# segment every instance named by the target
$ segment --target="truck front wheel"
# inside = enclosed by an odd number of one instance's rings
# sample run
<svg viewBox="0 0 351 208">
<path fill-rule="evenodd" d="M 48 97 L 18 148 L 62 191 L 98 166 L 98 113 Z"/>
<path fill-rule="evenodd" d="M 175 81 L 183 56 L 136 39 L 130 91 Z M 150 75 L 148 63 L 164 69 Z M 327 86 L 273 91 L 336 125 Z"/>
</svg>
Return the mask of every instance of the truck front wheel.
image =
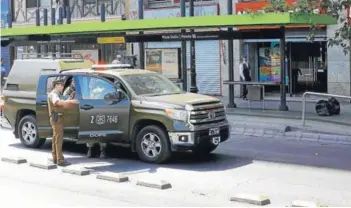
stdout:
<svg viewBox="0 0 351 208">
<path fill-rule="evenodd" d="M 150 163 L 163 163 L 167 161 L 171 156 L 171 150 L 168 136 L 164 130 L 157 126 L 153 125 L 151 126 L 147 126 L 142 129 L 138 134 L 136 140 L 136 151 L 140 159 L 145 162 Z"/>
<path fill-rule="evenodd" d="M 18 127 L 18 134 L 20 138 L 21 143 L 25 146 L 31 148 L 39 148 L 45 143 L 46 139 L 44 138 L 39 138 L 38 130 L 37 129 L 36 121 L 35 117 L 31 115 L 26 115 L 28 116 L 24 116 L 20 121 Z"/>
</svg>

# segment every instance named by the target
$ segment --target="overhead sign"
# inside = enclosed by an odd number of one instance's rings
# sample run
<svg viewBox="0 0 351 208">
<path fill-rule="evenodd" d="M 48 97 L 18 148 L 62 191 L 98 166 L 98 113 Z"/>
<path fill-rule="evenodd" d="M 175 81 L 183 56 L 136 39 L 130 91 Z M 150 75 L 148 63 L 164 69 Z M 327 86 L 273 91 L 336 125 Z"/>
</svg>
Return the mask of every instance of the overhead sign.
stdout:
<svg viewBox="0 0 351 208">
<path fill-rule="evenodd" d="M 125 38 L 123 37 L 101 37 L 97 38 L 97 43 L 102 44 L 120 44 L 125 43 Z"/>
<path fill-rule="evenodd" d="M 274 29 L 264 29 L 266 30 L 250 31 L 234 31 L 230 32 L 226 31 L 219 31 L 197 32 L 175 33 L 151 34 L 131 35 L 126 36 L 126 42 L 152 42 L 171 41 L 175 41 L 206 40 L 217 40 L 240 39 L 265 39 L 280 38 L 282 35 L 280 30 Z"/>
<path fill-rule="evenodd" d="M 181 33 L 179 34 L 166 34 L 161 36 L 163 41 L 171 41 L 188 40 L 207 40 L 220 39 L 220 34 L 216 34 L 212 33 L 213 34 L 203 33 L 187 33 L 181 34 Z"/>
</svg>

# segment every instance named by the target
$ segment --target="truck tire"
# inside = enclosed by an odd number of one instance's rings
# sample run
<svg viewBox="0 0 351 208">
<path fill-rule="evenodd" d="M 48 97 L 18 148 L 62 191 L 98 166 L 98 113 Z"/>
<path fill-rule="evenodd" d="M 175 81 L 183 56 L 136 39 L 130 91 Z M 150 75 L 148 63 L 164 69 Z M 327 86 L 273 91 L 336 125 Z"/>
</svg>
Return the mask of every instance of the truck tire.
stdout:
<svg viewBox="0 0 351 208">
<path fill-rule="evenodd" d="M 26 115 L 28 116 L 24 116 L 20 121 L 18 127 L 18 133 L 21 143 L 25 146 L 31 148 L 39 148 L 45 143 L 46 139 L 47 138 L 40 138 L 38 137 L 39 135 L 37 128 L 36 121 L 35 117 L 31 115 Z"/>
<path fill-rule="evenodd" d="M 153 125 L 151 126 L 147 126 L 142 129 L 138 134 L 136 138 L 136 151 L 140 159 L 145 162 L 150 163 L 158 163 L 156 164 L 164 163 L 170 159 L 171 155 L 171 150 L 168 136 L 164 130 L 157 126 Z"/>
<path fill-rule="evenodd" d="M 218 146 L 211 144 L 207 145 L 204 145 L 195 147 L 192 151 L 192 152 L 198 156 L 204 155 L 205 156 L 211 154 Z"/>
</svg>

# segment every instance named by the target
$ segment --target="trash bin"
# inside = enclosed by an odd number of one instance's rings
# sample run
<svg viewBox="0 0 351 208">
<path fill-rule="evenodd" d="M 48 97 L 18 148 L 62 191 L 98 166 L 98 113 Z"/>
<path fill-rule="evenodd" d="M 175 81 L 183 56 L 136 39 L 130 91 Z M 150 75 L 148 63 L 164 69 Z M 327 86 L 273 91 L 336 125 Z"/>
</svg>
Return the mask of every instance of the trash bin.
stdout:
<svg viewBox="0 0 351 208">
<path fill-rule="evenodd" d="M 247 88 L 248 92 L 247 97 L 248 100 L 253 101 L 262 101 L 263 99 L 263 90 L 261 86 L 259 85 L 248 85 Z"/>
</svg>

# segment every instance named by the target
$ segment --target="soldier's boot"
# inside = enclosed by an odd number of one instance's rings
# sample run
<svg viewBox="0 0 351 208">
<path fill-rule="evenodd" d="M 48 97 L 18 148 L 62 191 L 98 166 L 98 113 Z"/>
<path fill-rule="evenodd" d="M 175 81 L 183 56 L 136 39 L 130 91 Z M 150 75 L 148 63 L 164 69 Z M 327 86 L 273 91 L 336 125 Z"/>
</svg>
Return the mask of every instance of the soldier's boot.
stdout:
<svg viewBox="0 0 351 208">
<path fill-rule="evenodd" d="M 89 147 L 88 149 L 87 156 L 88 158 L 92 158 L 92 147 Z"/>
<path fill-rule="evenodd" d="M 107 159 L 106 148 L 102 148 L 100 154 L 100 159 Z"/>
<path fill-rule="evenodd" d="M 106 143 L 101 142 L 99 143 L 100 149 L 100 158 L 103 159 L 107 159 L 106 149 L 107 145 Z"/>
</svg>

